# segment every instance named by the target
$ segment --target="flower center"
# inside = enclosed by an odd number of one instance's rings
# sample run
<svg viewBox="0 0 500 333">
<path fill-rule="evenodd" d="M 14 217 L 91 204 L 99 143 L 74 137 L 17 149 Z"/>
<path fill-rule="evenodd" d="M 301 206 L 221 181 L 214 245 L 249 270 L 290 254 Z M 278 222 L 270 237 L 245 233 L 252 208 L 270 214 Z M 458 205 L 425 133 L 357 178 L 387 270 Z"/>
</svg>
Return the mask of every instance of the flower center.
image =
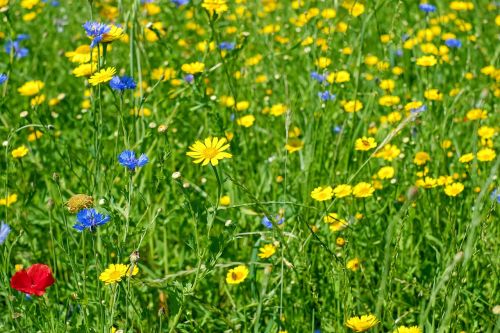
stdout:
<svg viewBox="0 0 500 333">
<path fill-rule="evenodd" d="M 109 275 L 110 280 L 119 280 L 121 277 L 121 273 L 118 271 L 112 271 Z"/>
<path fill-rule="evenodd" d="M 204 154 L 205 158 L 210 159 L 214 158 L 218 154 L 218 150 L 217 149 L 212 147 L 209 147 L 204 150 Z"/>
</svg>

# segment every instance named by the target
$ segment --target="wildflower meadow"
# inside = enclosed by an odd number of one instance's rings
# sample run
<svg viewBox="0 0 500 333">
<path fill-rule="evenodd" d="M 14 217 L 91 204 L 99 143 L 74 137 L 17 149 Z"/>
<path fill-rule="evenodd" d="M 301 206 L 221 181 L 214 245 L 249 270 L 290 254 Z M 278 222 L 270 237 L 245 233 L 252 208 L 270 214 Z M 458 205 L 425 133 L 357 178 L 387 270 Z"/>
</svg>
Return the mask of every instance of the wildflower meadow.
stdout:
<svg viewBox="0 0 500 333">
<path fill-rule="evenodd" d="M 500 157 L 500 2 L 487 0 L 0 0 L 0 332 L 200 333 L 322 333 L 359 332 L 388 333 L 500 332 Z"/>
</svg>

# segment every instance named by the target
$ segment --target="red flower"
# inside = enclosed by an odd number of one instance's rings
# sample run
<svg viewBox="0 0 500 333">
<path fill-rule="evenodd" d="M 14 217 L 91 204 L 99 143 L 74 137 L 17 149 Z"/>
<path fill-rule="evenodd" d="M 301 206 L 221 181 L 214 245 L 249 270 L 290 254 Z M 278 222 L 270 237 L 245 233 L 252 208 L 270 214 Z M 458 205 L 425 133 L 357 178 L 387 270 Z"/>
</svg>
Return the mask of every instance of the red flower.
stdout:
<svg viewBox="0 0 500 333">
<path fill-rule="evenodd" d="M 30 267 L 17 272 L 14 275 L 11 279 L 10 282 L 12 288 L 27 294 L 41 296 L 45 293 L 45 289 L 53 284 L 54 284 L 55 280 L 50 269 L 47 265 L 41 264 L 35 264 Z"/>
</svg>

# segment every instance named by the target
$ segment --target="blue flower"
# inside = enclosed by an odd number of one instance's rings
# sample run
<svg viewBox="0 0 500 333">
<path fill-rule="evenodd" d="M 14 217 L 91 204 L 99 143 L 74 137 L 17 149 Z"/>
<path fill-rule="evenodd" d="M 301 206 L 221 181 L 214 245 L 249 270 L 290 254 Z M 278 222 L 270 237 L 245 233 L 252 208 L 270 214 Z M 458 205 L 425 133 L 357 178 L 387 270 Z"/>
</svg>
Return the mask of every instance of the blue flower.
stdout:
<svg viewBox="0 0 500 333">
<path fill-rule="evenodd" d="M 145 154 L 140 155 L 140 156 L 137 160 L 135 152 L 129 150 L 125 150 L 118 156 L 118 160 L 120 164 L 126 167 L 130 170 L 132 171 L 136 169 L 137 167 L 141 167 L 148 163 L 149 159 L 148 158 Z"/>
<path fill-rule="evenodd" d="M 337 96 L 333 94 L 328 91 L 323 91 L 325 92 L 319 92 L 318 95 L 323 101 L 334 100 L 336 97 Z"/>
<path fill-rule="evenodd" d="M 30 39 L 30 35 L 28 34 L 19 34 L 16 39 L 18 41 L 22 41 Z"/>
<path fill-rule="evenodd" d="M 312 79 L 317 80 L 319 83 L 323 83 L 326 79 L 325 75 L 322 75 L 314 71 L 310 73 L 310 75 Z"/>
<path fill-rule="evenodd" d="M 451 48 L 460 48 L 462 45 L 461 41 L 457 39 L 452 38 L 445 40 L 445 45 Z"/>
<path fill-rule="evenodd" d="M 500 204 L 500 194 L 498 190 L 496 188 L 495 191 L 494 189 L 490 195 L 490 197 L 492 201 L 498 201 L 496 202 Z M 1 244 L 1 240 L 0 242 Z"/>
<path fill-rule="evenodd" d="M 7 41 L 4 47 L 6 53 L 9 55 L 12 53 L 17 59 L 19 59 L 27 56 L 29 52 L 30 51 L 26 48 L 21 47 L 19 41 L 17 40 L 15 41 Z"/>
<path fill-rule="evenodd" d="M 423 3 L 425 4 L 420 4 L 419 7 L 420 10 L 426 13 L 428 13 L 436 11 L 436 7 L 434 5 Z"/>
<path fill-rule="evenodd" d="M 126 76 L 118 77 L 120 76 L 114 76 L 110 81 L 110 87 L 115 90 L 123 91 L 127 89 L 134 89 L 136 88 L 136 84 L 133 79 L 133 78 Z"/>
<path fill-rule="evenodd" d="M 110 219 L 110 217 L 99 213 L 93 208 L 87 208 L 82 210 L 77 213 L 77 223 L 73 227 L 79 231 L 82 231 L 88 228 L 91 232 L 95 230 L 96 227 L 107 223 Z"/>
<path fill-rule="evenodd" d="M 221 42 L 219 45 L 219 49 L 224 50 L 233 50 L 235 47 L 235 43 L 231 42 Z"/>
<path fill-rule="evenodd" d="M 194 80 L 194 75 L 192 74 L 187 74 L 184 78 L 185 82 L 190 83 L 192 83 Z"/>
<path fill-rule="evenodd" d="M 340 126 L 337 125 L 333 127 L 332 130 L 333 133 L 337 134 L 341 133 L 343 128 Z"/>
<path fill-rule="evenodd" d="M 8 77 L 7 75 L 2 73 L 1 75 L 0 73 L 0 85 L 7 81 Z"/>
<path fill-rule="evenodd" d="M 86 32 L 87 36 L 92 38 L 92 41 L 90 47 L 92 48 L 94 47 L 103 39 L 104 35 L 110 31 L 110 26 L 107 25 L 102 23 L 97 22 L 93 22 L 87 21 L 83 26 Z"/>
<path fill-rule="evenodd" d="M 10 226 L 9 225 L 2 222 L 0 226 L 0 245 L 4 243 L 11 230 Z"/>
<path fill-rule="evenodd" d="M 273 222 L 266 216 L 265 215 L 262 219 L 261 223 L 267 228 L 270 229 L 273 227 Z M 276 223 L 277 225 L 281 225 L 284 221 L 284 217 L 279 216 L 281 215 L 276 215 L 275 220 L 277 221 Z"/>
<path fill-rule="evenodd" d="M 422 107 L 412 109 L 409 111 L 413 114 L 416 114 L 421 113 L 427 110 L 427 106 L 425 105 L 420 106 Z"/>
<path fill-rule="evenodd" d="M 171 0 L 171 2 L 175 4 L 178 7 L 185 5 L 189 3 L 189 0 Z"/>
</svg>

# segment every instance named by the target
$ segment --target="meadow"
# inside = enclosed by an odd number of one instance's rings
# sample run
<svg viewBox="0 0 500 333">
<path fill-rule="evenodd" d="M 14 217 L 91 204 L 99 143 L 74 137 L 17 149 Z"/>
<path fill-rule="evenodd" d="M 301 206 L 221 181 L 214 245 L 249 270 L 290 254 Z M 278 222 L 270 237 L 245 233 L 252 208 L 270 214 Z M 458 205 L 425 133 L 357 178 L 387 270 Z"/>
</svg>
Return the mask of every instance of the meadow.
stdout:
<svg viewBox="0 0 500 333">
<path fill-rule="evenodd" d="M 383 333 L 500 332 L 500 183 L 498 178 L 500 114 L 500 3 L 493 1 L 397 0 L 0 0 L 0 255 L 0 332 L 204 332 L 303 333 L 364 332 Z"/>
</svg>

